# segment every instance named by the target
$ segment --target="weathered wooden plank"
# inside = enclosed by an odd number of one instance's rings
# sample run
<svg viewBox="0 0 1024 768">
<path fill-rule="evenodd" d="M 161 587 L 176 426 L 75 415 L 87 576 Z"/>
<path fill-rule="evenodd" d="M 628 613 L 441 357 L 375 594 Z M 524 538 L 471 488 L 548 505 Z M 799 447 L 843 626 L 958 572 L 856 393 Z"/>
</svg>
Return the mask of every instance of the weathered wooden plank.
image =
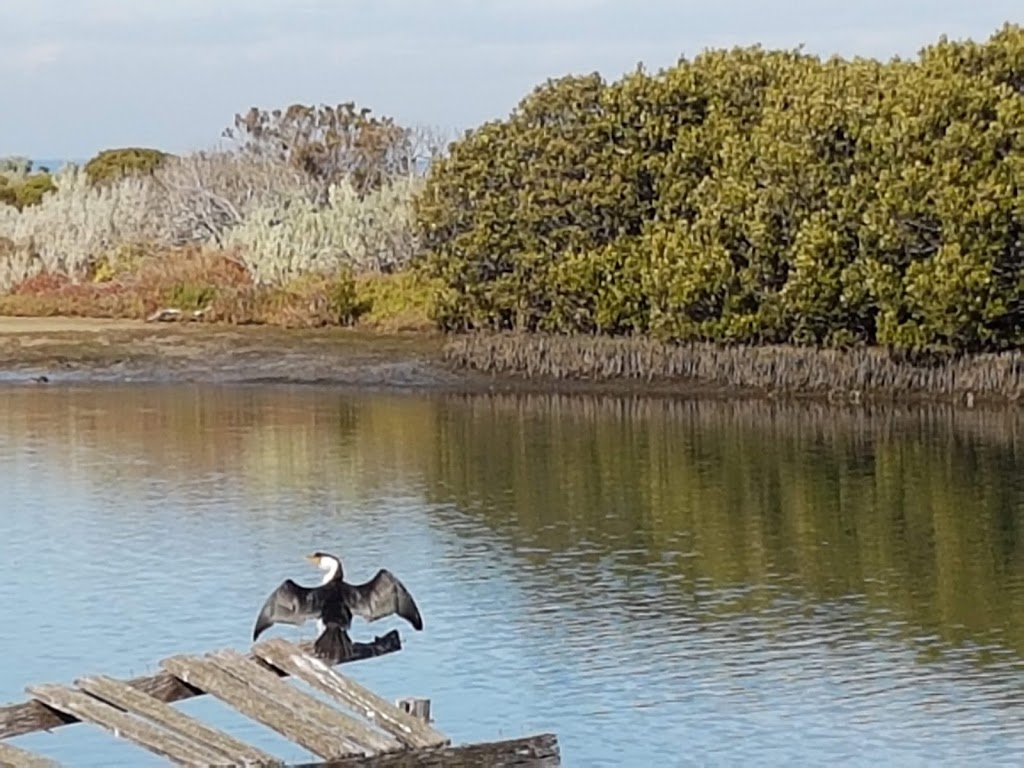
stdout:
<svg viewBox="0 0 1024 768">
<path fill-rule="evenodd" d="M 283 761 L 211 727 L 191 716 L 121 681 L 104 676 L 93 676 L 76 680 L 76 685 L 81 689 L 116 706 L 148 719 L 192 742 L 196 742 L 221 755 L 226 764 L 281 765 Z"/>
<path fill-rule="evenodd" d="M 66 713 L 58 712 L 33 699 L 26 702 L 0 707 L 0 740 L 43 730 L 50 730 L 78 722 L 78 718 Z M 203 695 L 203 691 L 190 686 L 169 672 L 163 671 L 156 674 L 127 680 L 127 684 L 161 701 L 168 703 Z M 401 649 L 401 638 L 396 629 L 382 636 L 369 643 L 353 642 L 353 656 L 342 663 L 351 662 L 395 652 Z M 306 642 L 299 645 L 307 652 L 312 652 L 312 642 Z M 279 668 L 267 666 L 279 675 L 285 674 Z"/>
<path fill-rule="evenodd" d="M 362 721 L 336 709 L 319 699 L 309 695 L 275 675 L 268 672 L 266 667 L 248 659 L 236 652 L 222 651 L 210 655 L 222 668 L 261 690 L 264 694 L 302 716 L 327 733 L 333 733 L 349 742 L 351 754 L 373 754 L 377 752 L 401 748 L 401 744 L 389 734 L 372 728 Z"/>
<path fill-rule="evenodd" d="M 0 768 L 56 768 L 60 764 L 52 759 L 0 741 Z"/>
<path fill-rule="evenodd" d="M 369 757 L 353 757 L 327 761 L 321 764 L 310 764 L 295 766 L 291 768 L 477 768 L 482 765 L 491 768 L 558 768 L 561 764 L 560 750 L 556 736 L 552 734 L 543 734 L 530 737 L 506 741 L 405 751 Z"/>
<path fill-rule="evenodd" d="M 318 658 L 304 654 L 301 649 L 286 641 L 275 638 L 253 646 L 253 653 L 273 665 L 343 703 L 394 735 L 406 746 L 417 748 L 448 745 L 450 741 L 447 737 L 426 723 L 392 704 L 366 688 L 337 673 L 328 665 Z"/>
<path fill-rule="evenodd" d="M 228 763 L 218 753 L 209 751 L 153 724 L 133 716 L 85 693 L 68 687 L 44 684 L 26 687 L 29 694 L 53 708 L 73 715 L 81 720 L 90 722 L 112 732 L 116 737 L 126 739 L 159 755 L 180 763 L 200 765 L 220 765 Z"/>
<path fill-rule="evenodd" d="M 345 741 L 322 732 L 306 720 L 267 696 L 258 689 L 220 668 L 213 659 L 184 656 L 176 656 L 161 661 L 163 667 L 189 684 L 199 688 L 220 699 L 241 713 L 269 727 L 318 756 L 325 758 L 344 756 L 351 754 L 350 747 Z"/>
</svg>

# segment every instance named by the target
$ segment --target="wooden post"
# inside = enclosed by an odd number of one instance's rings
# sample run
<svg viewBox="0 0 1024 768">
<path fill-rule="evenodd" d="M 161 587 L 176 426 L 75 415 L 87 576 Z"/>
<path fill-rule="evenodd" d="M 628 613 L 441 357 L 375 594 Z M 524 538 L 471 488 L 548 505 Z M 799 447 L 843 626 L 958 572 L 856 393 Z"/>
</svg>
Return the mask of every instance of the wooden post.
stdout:
<svg viewBox="0 0 1024 768">
<path fill-rule="evenodd" d="M 397 700 L 396 705 L 403 711 L 428 723 L 432 722 L 431 713 L 431 701 L 427 698 L 421 698 L 408 697 Z"/>
</svg>

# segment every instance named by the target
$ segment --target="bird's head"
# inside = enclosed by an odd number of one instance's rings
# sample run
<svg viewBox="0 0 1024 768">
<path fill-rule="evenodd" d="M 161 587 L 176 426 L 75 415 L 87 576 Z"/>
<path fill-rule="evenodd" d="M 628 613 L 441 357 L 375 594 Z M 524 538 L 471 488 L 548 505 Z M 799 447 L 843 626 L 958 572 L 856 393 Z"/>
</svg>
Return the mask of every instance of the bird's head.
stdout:
<svg viewBox="0 0 1024 768">
<path fill-rule="evenodd" d="M 340 559 L 332 555 L 318 551 L 305 556 L 308 561 L 321 570 L 325 572 L 324 584 L 332 579 L 341 574 L 341 564 Z"/>
</svg>

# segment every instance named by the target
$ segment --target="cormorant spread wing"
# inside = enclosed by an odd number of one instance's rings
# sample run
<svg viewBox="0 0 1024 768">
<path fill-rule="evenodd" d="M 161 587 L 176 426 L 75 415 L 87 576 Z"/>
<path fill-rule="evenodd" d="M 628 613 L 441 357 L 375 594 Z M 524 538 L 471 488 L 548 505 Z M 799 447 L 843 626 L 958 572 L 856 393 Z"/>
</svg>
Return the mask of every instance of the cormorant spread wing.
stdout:
<svg viewBox="0 0 1024 768">
<path fill-rule="evenodd" d="M 417 630 L 422 630 L 423 622 L 417 606 L 412 596 L 403 584 L 386 569 L 381 569 L 372 579 L 362 584 L 347 585 L 350 589 L 345 601 L 352 614 L 361 616 L 369 622 L 394 614 L 404 618 Z"/>
<path fill-rule="evenodd" d="M 270 594 L 262 607 L 255 624 L 253 632 L 253 642 L 265 630 L 275 623 L 286 623 L 301 626 L 306 621 L 320 616 L 326 594 L 324 590 L 313 587 L 304 587 L 287 578 Z"/>
</svg>

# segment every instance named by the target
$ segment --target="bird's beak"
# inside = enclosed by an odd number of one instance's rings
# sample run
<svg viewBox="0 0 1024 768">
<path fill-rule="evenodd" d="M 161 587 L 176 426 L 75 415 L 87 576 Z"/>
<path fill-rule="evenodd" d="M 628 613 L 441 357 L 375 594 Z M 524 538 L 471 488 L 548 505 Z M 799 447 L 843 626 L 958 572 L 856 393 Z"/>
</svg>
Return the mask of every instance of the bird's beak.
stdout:
<svg viewBox="0 0 1024 768">
<path fill-rule="evenodd" d="M 306 560 L 313 564 L 315 566 L 319 566 L 319 557 L 313 554 L 309 554 L 304 556 Z"/>
</svg>

